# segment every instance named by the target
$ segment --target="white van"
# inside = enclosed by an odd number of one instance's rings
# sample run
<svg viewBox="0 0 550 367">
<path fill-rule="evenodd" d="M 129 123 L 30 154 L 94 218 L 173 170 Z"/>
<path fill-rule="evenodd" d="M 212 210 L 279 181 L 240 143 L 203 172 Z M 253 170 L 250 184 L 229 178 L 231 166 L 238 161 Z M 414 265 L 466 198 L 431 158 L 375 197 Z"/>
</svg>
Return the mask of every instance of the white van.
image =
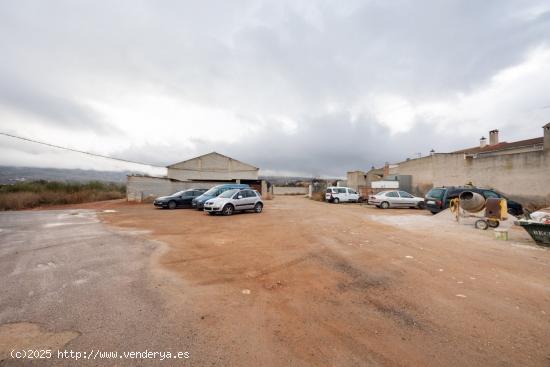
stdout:
<svg viewBox="0 0 550 367">
<path fill-rule="evenodd" d="M 350 188 L 346 187 L 327 187 L 325 197 L 327 202 L 335 203 L 344 202 L 359 202 L 360 196 L 356 191 Z"/>
</svg>

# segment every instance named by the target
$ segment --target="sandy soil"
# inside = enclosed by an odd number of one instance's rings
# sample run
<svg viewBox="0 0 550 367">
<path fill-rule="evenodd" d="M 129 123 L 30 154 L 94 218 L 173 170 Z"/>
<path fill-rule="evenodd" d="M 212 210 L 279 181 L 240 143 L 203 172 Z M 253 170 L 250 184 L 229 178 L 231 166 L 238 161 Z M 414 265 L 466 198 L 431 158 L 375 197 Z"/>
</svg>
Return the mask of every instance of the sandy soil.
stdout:
<svg viewBox="0 0 550 367">
<path fill-rule="evenodd" d="M 299 197 L 278 197 L 267 202 L 263 214 L 247 213 L 226 217 L 214 217 L 192 210 L 156 210 L 150 205 L 133 205 L 116 202 L 100 205 L 101 215 L 102 220 L 113 226 L 146 231 L 144 235 L 168 244 L 168 250 L 153 263 L 156 271 L 171 271 L 182 281 L 178 285 L 164 286 L 163 290 L 171 315 L 198 332 L 191 347 L 193 365 L 298 366 L 550 366 L 550 251 L 534 245 L 520 229 L 511 229 L 508 242 L 494 240 L 492 231 L 480 231 L 464 225 L 456 225 L 416 210 L 383 210 L 361 205 L 334 205 L 312 201 Z"/>
</svg>

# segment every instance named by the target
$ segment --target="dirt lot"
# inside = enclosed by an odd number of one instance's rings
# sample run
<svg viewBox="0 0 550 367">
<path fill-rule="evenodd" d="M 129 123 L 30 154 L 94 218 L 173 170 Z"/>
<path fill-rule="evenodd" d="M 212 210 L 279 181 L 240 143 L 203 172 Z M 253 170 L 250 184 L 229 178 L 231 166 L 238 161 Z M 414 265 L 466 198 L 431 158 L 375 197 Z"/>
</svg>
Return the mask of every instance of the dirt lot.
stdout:
<svg viewBox="0 0 550 367">
<path fill-rule="evenodd" d="M 312 201 L 299 197 L 278 197 L 267 203 L 263 214 L 245 213 L 227 217 L 214 217 L 192 210 L 155 210 L 149 205 L 114 203 L 102 204 L 99 209 L 113 209 L 117 212 L 101 214 L 101 219 L 112 226 L 151 231 L 143 236 L 167 243 L 169 248 L 152 265 L 155 272 L 172 272 L 180 281 L 170 284 L 157 284 L 167 305 L 164 311 L 196 332 L 189 347 L 194 365 L 303 366 L 550 366 L 550 251 L 533 245 L 520 229 L 512 229 L 509 242 L 495 241 L 490 231 L 483 232 L 435 219 L 420 210 L 384 210 L 358 205 L 334 205 Z"/>
</svg>

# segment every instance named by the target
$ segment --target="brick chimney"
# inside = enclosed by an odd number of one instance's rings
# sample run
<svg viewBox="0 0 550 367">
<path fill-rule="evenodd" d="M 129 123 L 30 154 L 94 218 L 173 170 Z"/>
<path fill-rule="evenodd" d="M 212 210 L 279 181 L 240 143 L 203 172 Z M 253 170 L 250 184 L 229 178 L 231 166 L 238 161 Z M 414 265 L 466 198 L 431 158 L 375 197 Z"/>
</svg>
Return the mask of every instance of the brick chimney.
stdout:
<svg viewBox="0 0 550 367">
<path fill-rule="evenodd" d="M 499 136 L 498 138 L 499 133 L 498 129 L 494 129 L 489 132 L 489 144 L 490 146 L 495 145 L 499 143 Z"/>
<path fill-rule="evenodd" d="M 544 138 L 543 149 L 549 151 L 550 151 L 550 122 L 543 126 Z"/>
<path fill-rule="evenodd" d="M 483 135 L 480 140 L 480 148 L 483 148 L 487 145 L 486 140 L 486 139 Z"/>
</svg>

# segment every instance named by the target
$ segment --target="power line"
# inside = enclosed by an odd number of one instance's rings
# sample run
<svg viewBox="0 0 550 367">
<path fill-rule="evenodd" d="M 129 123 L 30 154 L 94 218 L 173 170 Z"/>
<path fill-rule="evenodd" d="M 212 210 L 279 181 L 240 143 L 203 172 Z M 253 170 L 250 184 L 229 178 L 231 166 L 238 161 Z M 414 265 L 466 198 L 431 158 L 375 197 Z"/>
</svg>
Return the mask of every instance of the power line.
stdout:
<svg viewBox="0 0 550 367">
<path fill-rule="evenodd" d="M 153 167 L 157 167 L 164 168 L 166 167 L 146 163 L 134 161 L 129 160 L 115 157 L 112 157 L 95 153 L 88 152 L 71 148 L 65 147 L 36 140 L 14 135 L 2 132 L 0 132 L 0 135 L 6 136 L 8 137 L 17 139 L 47 146 L 55 148 L 74 152 L 102 158 L 129 163 L 143 165 Z"/>
<path fill-rule="evenodd" d="M 98 154 L 71 148 L 61 146 L 41 141 L 36 140 L 2 132 L 0 132 L 0 136 L 1 135 L 33 143 L 55 148 L 74 152 L 96 157 L 118 161 L 128 163 L 160 168 L 166 168 L 168 167 L 161 166 L 140 162 L 125 159 Z M 225 172 L 228 170 L 220 169 L 204 169 L 182 168 L 171 167 L 172 169 L 188 171 L 205 172 Z M 233 172 L 243 172 L 256 171 L 257 169 L 243 169 L 239 170 L 233 170 Z"/>
</svg>

